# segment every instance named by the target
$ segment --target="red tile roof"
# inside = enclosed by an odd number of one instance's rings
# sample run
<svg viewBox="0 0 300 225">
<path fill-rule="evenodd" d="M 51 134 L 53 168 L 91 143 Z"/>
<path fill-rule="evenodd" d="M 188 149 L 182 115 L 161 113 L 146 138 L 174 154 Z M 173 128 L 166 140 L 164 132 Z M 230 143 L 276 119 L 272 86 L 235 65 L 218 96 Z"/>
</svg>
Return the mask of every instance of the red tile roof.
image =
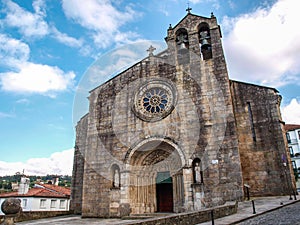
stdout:
<svg viewBox="0 0 300 225">
<path fill-rule="evenodd" d="M 292 131 L 298 129 L 300 129 L 300 125 L 296 124 L 285 124 L 285 130 L 288 131 Z"/>
<path fill-rule="evenodd" d="M 62 194 L 70 196 L 71 192 L 70 188 L 66 187 L 59 186 L 50 184 L 39 184 L 41 183 L 37 184 L 40 185 L 46 188 L 47 189 L 49 189 L 59 193 L 63 193 Z"/>
<path fill-rule="evenodd" d="M 70 196 L 70 188 L 67 188 L 53 185 L 47 184 L 37 184 L 41 187 L 34 187 L 30 189 L 29 190 L 26 194 L 18 194 L 18 192 L 14 192 L 4 193 L 0 194 L 0 198 L 3 197 L 36 197 L 63 198 L 69 198 Z"/>
</svg>

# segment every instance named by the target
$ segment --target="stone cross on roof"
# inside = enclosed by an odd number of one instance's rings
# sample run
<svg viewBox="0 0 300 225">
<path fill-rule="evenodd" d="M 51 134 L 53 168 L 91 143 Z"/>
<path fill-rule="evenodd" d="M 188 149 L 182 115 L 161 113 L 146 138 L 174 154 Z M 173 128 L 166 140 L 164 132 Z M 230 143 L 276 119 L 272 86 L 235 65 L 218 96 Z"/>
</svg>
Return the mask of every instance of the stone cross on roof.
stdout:
<svg viewBox="0 0 300 225">
<path fill-rule="evenodd" d="M 153 52 L 157 49 L 151 45 L 150 45 L 149 49 L 147 51 L 149 52 L 149 56 L 153 56 Z"/>
</svg>

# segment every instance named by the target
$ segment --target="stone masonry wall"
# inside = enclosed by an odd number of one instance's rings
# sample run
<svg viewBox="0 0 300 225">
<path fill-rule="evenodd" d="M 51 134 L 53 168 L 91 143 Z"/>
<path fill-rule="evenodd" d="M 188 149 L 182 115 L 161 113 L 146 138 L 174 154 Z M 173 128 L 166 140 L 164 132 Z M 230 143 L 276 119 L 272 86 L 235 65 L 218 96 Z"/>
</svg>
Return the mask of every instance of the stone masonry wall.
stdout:
<svg viewBox="0 0 300 225">
<path fill-rule="evenodd" d="M 72 176 L 71 195 L 70 206 L 70 210 L 74 212 L 76 214 L 81 214 L 82 210 L 82 199 L 83 183 L 84 177 L 83 179 L 85 158 L 84 157 L 86 149 L 87 135 L 88 114 L 82 118 L 78 123 L 78 124 L 76 128 L 76 140 L 74 152 L 73 167 Z"/>
<path fill-rule="evenodd" d="M 35 220 L 40 219 L 53 217 L 70 215 L 73 212 L 69 211 L 31 211 L 27 212 L 21 212 L 14 220 L 14 222 L 21 222 L 31 220 Z M 1 220 L 6 216 L 2 215 L 0 217 L 0 222 L 2 222 Z"/>
<path fill-rule="evenodd" d="M 239 140 L 239 149 L 243 173 L 243 183 L 250 185 L 250 194 L 254 196 L 279 195 L 290 194 L 292 185 L 294 181 L 294 176 L 291 176 L 290 167 L 284 167 L 282 159 L 283 155 L 289 160 L 289 155 L 287 152 L 284 133 L 282 131 L 282 125 L 280 111 L 280 97 L 275 89 L 233 81 L 231 81 L 231 90 L 233 98 L 234 108 Z"/>
</svg>

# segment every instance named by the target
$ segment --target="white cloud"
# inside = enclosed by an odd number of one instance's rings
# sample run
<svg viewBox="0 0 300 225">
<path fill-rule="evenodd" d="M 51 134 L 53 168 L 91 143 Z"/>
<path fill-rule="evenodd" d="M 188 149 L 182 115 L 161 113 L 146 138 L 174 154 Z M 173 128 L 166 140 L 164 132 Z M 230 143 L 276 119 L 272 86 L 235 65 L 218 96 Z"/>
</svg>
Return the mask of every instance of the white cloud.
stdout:
<svg viewBox="0 0 300 225">
<path fill-rule="evenodd" d="M 33 1 L 33 5 L 35 12 L 36 13 L 32 13 L 23 9 L 17 4 L 9 0 L 8 1 L 4 1 L 5 5 L 4 10 L 6 12 L 6 16 L 4 20 L 7 25 L 18 28 L 21 33 L 27 37 L 33 37 L 31 36 L 41 37 L 47 35 L 49 32 L 49 28 L 47 24 L 44 20 L 45 15 L 46 17 L 45 9 L 44 11 L 45 6 L 44 1 L 40 0 Z"/>
<path fill-rule="evenodd" d="M 18 72 L 9 72 L 0 74 L 0 82 L 2 90 L 7 91 L 23 93 L 29 93 L 50 94 L 53 92 L 58 92 L 63 91 L 73 86 L 75 75 L 73 72 L 68 72 L 66 73 L 57 67 L 53 67 L 46 65 L 39 64 L 35 64 L 28 62 L 21 65 Z"/>
<path fill-rule="evenodd" d="M 33 158 L 26 161 L 25 163 L 21 162 L 8 162 L 0 161 L 0 176 L 9 175 L 13 175 L 17 172 L 21 172 L 24 170 L 26 175 L 40 175 L 40 176 L 49 174 L 68 175 L 72 175 L 73 160 L 74 150 L 70 149 L 60 152 L 56 152 L 52 154 L 49 158 Z"/>
<path fill-rule="evenodd" d="M 2 90 L 6 91 L 22 93 L 35 93 L 44 94 L 50 96 L 55 96 L 55 92 L 61 92 L 73 87 L 75 76 L 74 72 L 63 72 L 60 68 L 46 65 L 39 64 L 35 64 L 28 61 L 30 54 L 30 50 L 28 45 L 20 41 L 3 34 L 0 34 L 0 65 L 8 67 L 15 71 L 0 73 L 0 86 Z"/>
<path fill-rule="evenodd" d="M 236 79 L 249 81 L 266 85 L 279 86 L 295 82 L 299 82 L 299 78 L 296 73 L 300 73 L 300 66 L 299 62 L 300 54 L 300 29 L 297 29 L 300 16 L 298 9 L 299 4 L 298 0 L 279 0 L 273 6 L 266 9 L 260 9 L 250 14 L 246 14 L 236 18 L 225 18 L 222 23 L 225 30 L 229 32 L 223 40 L 231 78 Z"/>
<path fill-rule="evenodd" d="M 202 0 L 191 0 L 188 2 L 194 3 L 192 4 L 196 4 L 202 2 L 204 1 Z"/>
<path fill-rule="evenodd" d="M 3 118 L 9 118 L 16 117 L 14 116 L 16 115 L 7 113 L 1 112 L 0 113 L 0 119 Z"/>
<path fill-rule="evenodd" d="M 140 14 L 129 7 L 125 7 L 124 11 L 120 11 L 113 6 L 110 1 L 106 0 L 101 1 L 93 0 L 85 1 L 83 5 L 81 0 L 72 0 L 74 1 L 63 0 L 62 4 L 65 15 L 69 18 L 73 20 L 82 26 L 92 31 L 93 33 L 92 35 L 95 42 L 98 46 L 104 48 L 110 45 L 114 42 L 119 42 L 126 43 L 128 37 L 134 38 L 138 35 L 132 32 L 128 33 L 129 34 L 120 32 L 120 27 L 133 19 Z M 126 37 L 124 40 L 119 38 L 125 35 Z"/>
<path fill-rule="evenodd" d="M 30 103 L 30 100 L 26 99 L 27 98 L 24 98 L 17 100 L 16 103 L 21 104 L 25 104 L 26 105 Z"/>
<path fill-rule="evenodd" d="M 46 8 L 45 0 L 34 0 L 32 4 L 34 9 L 36 13 L 37 14 L 41 16 L 46 16 L 46 12 L 45 8 Z"/>
<path fill-rule="evenodd" d="M 8 37 L 8 36 L 4 34 L 0 34 L 0 65 L 4 65 L 12 67 L 20 63 L 25 62 L 29 59 L 30 49 L 28 45 L 16 39 Z"/>
<path fill-rule="evenodd" d="M 83 43 L 83 41 L 75 38 L 71 37 L 64 33 L 62 33 L 59 31 L 54 27 L 52 27 L 51 30 L 54 38 L 61 43 L 62 43 L 71 47 L 81 47 Z"/>
<path fill-rule="evenodd" d="M 292 99 L 290 103 L 287 105 L 282 107 L 281 111 L 282 113 L 282 117 L 285 122 L 289 124 L 300 124 L 300 101 L 297 101 L 297 99 Z"/>
<path fill-rule="evenodd" d="M 26 37 L 37 37 L 41 38 L 47 35 L 51 35 L 55 39 L 61 43 L 67 45 L 71 47 L 81 47 L 84 41 L 68 36 L 68 35 L 57 30 L 53 25 L 49 26 L 45 20 L 46 14 L 46 5 L 44 0 L 37 0 L 33 1 L 32 5 L 34 10 L 34 13 L 28 11 L 22 8 L 17 4 L 9 0 L 4 2 L 6 3 L 3 11 L 7 14 L 3 21 L 5 24 L 11 27 L 17 27 L 20 33 Z"/>
<path fill-rule="evenodd" d="M 3 91 L 7 91 L 21 93 L 38 93 L 54 97 L 56 92 L 64 91 L 69 88 L 73 87 L 75 75 L 74 72 L 64 72 L 58 67 L 32 63 L 28 61 L 30 56 L 30 49 L 27 44 L 19 40 L 10 37 L 4 34 L 0 34 L 0 65 L 8 67 L 14 71 L 0 73 L 0 86 Z M 7 17 L 3 20 L 10 26 L 18 27 L 25 36 L 42 36 L 48 34 L 49 30 L 48 25 L 43 21 L 43 17 L 46 15 L 44 1 L 42 0 L 37 0 L 33 2 L 34 14 L 26 11 L 12 1 L 5 1 Z M 82 43 L 74 38 L 60 32 L 52 26 L 51 31 L 56 39 L 63 43 L 73 47 L 79 47 Z"/>
</svg>

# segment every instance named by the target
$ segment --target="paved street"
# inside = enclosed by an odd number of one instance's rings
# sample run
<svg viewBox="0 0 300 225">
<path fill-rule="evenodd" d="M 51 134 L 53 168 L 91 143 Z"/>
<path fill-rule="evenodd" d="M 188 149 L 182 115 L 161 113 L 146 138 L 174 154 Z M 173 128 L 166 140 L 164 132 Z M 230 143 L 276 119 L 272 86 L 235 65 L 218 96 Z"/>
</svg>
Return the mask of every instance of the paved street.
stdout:
<svg viewBox="0 0 300 225">
<path fill-rule="evenodd" d="M 253 218 L 248 220 L 244 222 L 238 223 L 241 225 L 253 225 L 257 224 L 270 225 L 293 225 L 300 224 L 300 202 L 297 202 L 297 203 L 286 206 L 277 210 L 266 213 Z"/>
<path fill-rule="evenodd" d="M 295 207 L 295 208 L 291 216 L 295 218 L 295 214 L 299 218 L 299 210 L 297 213 L 296 210 L 300 208 L 300 200 L 289 200 L 289 196 L 278 196 L 276 197 L 271 197 L 253 198 L 254 202 L 255 202 L 256 214 L 253 214 L 252 202 L 250 201 L 239 202 L 238 207 L 237 213 L 232 215 L 217 219 L 214 222 L 215 225 L 241 224 L 243 220 L 249 218 L 244 224 L 249 224 L 253 225 L 260 224 L 266 225 L 267 224 L 278 225 L 276 224 L 293 225 L 297 223 L 292 223 L 285 220 L 285 223 L 278 223 L 282 219 L 279 220 L 276 215 L 271 215 L 270 218 L 275 219 L 275 223 L 273 219 L 273 221 L 269 223 L 266 222 L 252 221 L 252 219 L 259 218 L 262 216 L 262 221 L 265 214 L 275 209 L 275 214 L 277 210 L 284 210 L 288 207 Z M 211 225 L 212 223 L 211 221 L 207 221 L 209 222 L 201 223 L 201 225 Z M 296 218 L 292 220 L 297 220 Z M 300 225 L 300 220 L 298 222 Z M 281 216 L 282 218 L 285 216 Z M 250 222 L 250 218 L 252 218 L 251 220 Z"/>
<path fill-rule="evenodd" d="M 107 219 L 93 218 L 89 218 L 83 219 L 79 216 L 63 216 L 61 217 L 49 218 L 32 221 L 26 221 L 15 224 L 38 225 L 46 225 L 50 224 L 55 225 L 85 225 L 83 224 L 90 225 L 119 225 L 134 222 L 133 220 L 126 220 L 126 221 L 119 219 Z"/>
</svg>

